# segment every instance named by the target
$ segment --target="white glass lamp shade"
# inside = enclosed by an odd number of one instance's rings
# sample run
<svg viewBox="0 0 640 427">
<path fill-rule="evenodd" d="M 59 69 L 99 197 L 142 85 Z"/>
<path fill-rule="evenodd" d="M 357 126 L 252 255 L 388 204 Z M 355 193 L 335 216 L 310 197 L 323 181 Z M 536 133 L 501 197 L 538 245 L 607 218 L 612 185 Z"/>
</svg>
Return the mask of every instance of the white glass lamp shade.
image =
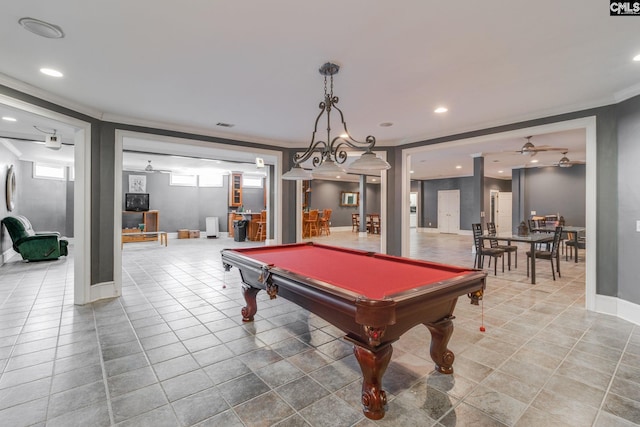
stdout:
<svg viewBox="0 0 640 427">
<path fill-rule="evenodd" d="M 356 160 L 350 165 L 349 170 L 355 172 L 371 172 L 385 170 L 390 169 L 390 164 L 384 160 L 380 158 L 375 154 L 371 152 L 364 152 L 361 157 Z"/>
<path fill-rule="evenodd" d="M 346 173 L 344 169 L 338 165 L 333 160 L 325 159 L 323 163 L 313 170 L 313 176 L 316 177 L 320 176 L 329 177 L 334 177 L 338 175 Z"/>
<path fill-rule="evenodd" d="M 289 171 L 282 175 L 282 180 L 308 180 L 312 179 L 312 175 L 309 171 L 302 168 L 298 165 L 294 165 Z"/>
</svg>

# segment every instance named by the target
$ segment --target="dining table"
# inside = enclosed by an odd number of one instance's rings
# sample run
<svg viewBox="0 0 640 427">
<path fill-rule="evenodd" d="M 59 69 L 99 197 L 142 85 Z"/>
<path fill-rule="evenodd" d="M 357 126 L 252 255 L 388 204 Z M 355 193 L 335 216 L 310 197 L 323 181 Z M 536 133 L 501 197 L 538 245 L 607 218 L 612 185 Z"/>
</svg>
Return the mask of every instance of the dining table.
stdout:
<svg viewBox="0 0 640 427">
<path fill-rule="evenodd" d="M 574 262 L 577 263 L 578 262 L 579 238 L 579 233 L 585 232 L 586 228 L 577 226 L 562 226 L 563 236 L 568 233 L 572 233 L 572 241 L 574 242 L 575 254 L 575 258 Z M 536 233 L 546 233 L 551 234 L 555 232 L 555 226 L 548 226 L 544 227 L 537 227 L 530 230 Z"/>
<path fill-rule="evenodd" d="M 535 248 L 536 244 L 552 242 L 554 237 L 553 234 L 543 233 L 531 233 L 526 235 L 522 235 L 509 233 L 499 233 L 495 234 L 483 234 L 480 239 L 484 240 L 505 241 L 509 245 L 513 242 L 530 243 L 531 263 L 531 283 L 536 284 L 536 277 Z"/>
</svg>

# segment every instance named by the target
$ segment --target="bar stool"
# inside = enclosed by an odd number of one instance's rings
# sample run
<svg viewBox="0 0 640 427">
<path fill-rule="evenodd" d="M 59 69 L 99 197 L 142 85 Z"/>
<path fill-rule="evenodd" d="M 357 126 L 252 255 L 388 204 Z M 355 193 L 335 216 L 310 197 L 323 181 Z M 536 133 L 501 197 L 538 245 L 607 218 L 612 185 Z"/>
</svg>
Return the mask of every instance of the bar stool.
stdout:
<svg viewBox="0 0 640 427">
<path fill-rule="evenodd" d="M 256 231 L 254 240 L 259 241 L 267 240 L 266 239 L 266 228 L 267 212 L 266 210 L 262 210 L 260 215 L 260 219 L 256 222 L 257 224 L 257 229 Z"/>
</svg>

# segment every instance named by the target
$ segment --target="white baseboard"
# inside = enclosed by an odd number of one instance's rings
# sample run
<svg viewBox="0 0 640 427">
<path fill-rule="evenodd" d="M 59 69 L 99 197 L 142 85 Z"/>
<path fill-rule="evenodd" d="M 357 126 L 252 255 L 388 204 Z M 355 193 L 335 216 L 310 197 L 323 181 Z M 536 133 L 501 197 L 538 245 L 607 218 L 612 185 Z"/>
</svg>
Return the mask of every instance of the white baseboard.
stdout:
<svg viewBox="0 0 640 427">
<path fill-rule="evenodd" d="M 14 251 L 12 247 L 9 247 L 6 251 L 1 254 L 0 259 L 0 266 L 4 264 L 4 263 L 8 261 L 15 256 L 19 254 L 18 253 Z"/>
<path fill-rule="evenodd" d="M 120 292 L 116 287 L 114 281 L 109 281 L 96 284 L 90 286 L 90 293 L 88 302 L 93 302 L 97 301 L 101 299 L 117 297 L 120 296 Z"/>
<path fill-rule="evenodd" d="M 595 302 L 595 311 L 600 313 L 612 315 L 628 321 L 640 326 L 640 305 L 615 297 L 600 295 L 596 295 Z"/>
</svg>

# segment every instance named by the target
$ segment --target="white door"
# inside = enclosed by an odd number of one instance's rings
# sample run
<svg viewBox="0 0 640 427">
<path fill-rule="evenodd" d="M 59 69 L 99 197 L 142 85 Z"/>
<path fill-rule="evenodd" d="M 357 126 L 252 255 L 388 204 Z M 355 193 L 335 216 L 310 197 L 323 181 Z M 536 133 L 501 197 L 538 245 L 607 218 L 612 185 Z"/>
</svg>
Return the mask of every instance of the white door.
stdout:
<svg viewBox="0 0 640 427">
<path fill-rule="evenodd" d="M 442 190 L 438 192 L 438 231 L 441 233 L 458 233 L 460 230 L 460 190 Z"/>
<path fill-rule="evenodd" d="M 416 192 L 411 192 L 410 195 L 410 228 L 416 228 L 417 226 L 418 208 L 418 193 Z"/>
<path fill-rule="evenodd" d="M 512 192 L 499 192 L 496 196 L 496 231 L 499 233 L 509 233 L 513 232 L 512 225 Z"/>
</svg>

